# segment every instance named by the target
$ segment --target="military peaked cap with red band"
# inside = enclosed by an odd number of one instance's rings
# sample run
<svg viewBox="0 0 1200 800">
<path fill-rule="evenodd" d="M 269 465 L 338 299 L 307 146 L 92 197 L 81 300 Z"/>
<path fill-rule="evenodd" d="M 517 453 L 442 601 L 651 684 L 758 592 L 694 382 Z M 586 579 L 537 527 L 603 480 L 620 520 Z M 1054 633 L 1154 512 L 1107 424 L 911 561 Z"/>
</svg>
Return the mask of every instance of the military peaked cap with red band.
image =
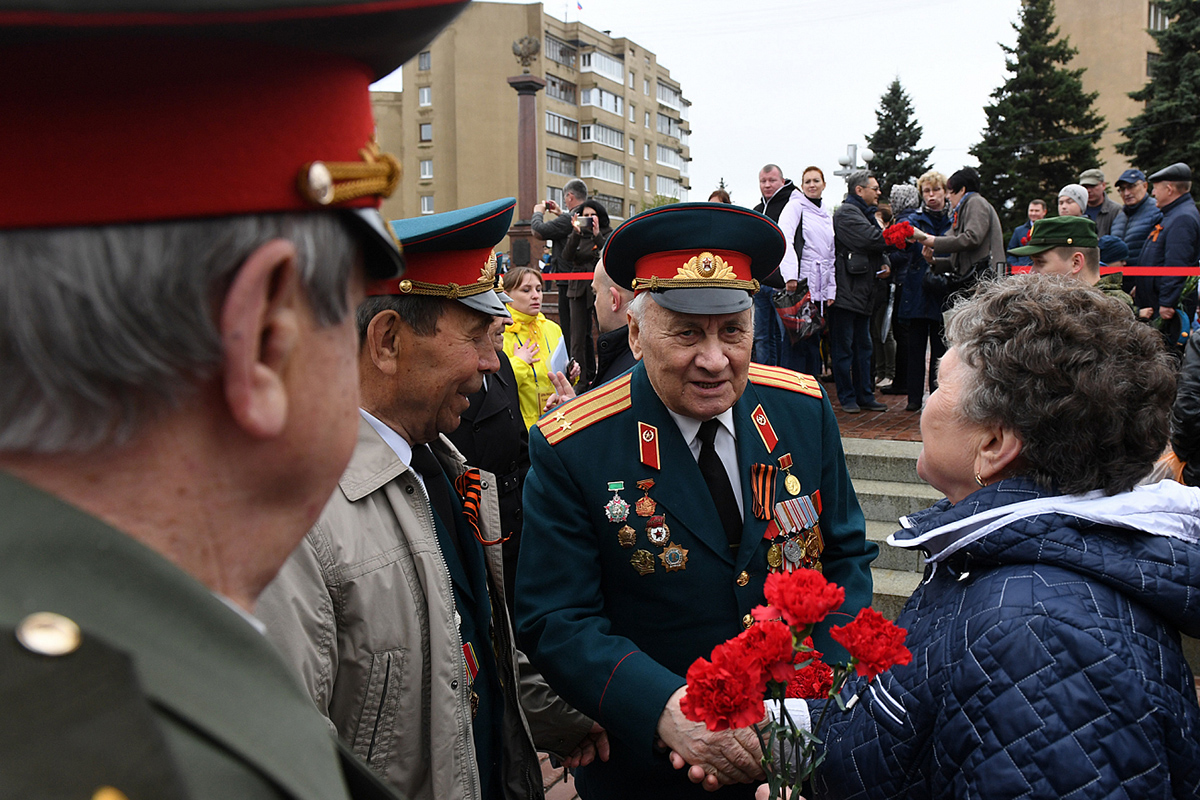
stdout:
<svg viewBox="0 0 1200 800">
<path fill-rule="evenodd" d="M 459 0 L 175 0 L 0 0 L 0 169 L 13 189 L 0 200 L 0 229 L 104 225 L 261 213 L 340 209 L 371 245 L 367 264 L 374 276 L 396 275 L 402 261 L 376 210 L 400 181 L 400 164 L 375 146 L 369 86 L 423 48 L 467 3 Z"/>
<path fill-rule="evenodd" d="M 508 232 L 516 202 L 514 198 L 506 198 L 463 209 L 390 222 L 392 233 L 405 250 L 406 270 L 403 277 L 372 281 L 367 288 L 367 295 L 412 295 L 455 299 L 476 310 L 495 316 L 508 316 L 508 312 L 496 291 L 496 259 L 493 248 Z"/>
<path fill-rule="evenodd" d="M 765 277 L 777 268 L 785 252 L 785 239 L 778 225 L 762 214 L 722 203 L 680 203 L 657 208 L 630 218 L 611 234 L 603 252 L 604 269 L 615 283 L 638 294 L 647 290 L 659 305 L 685 314 L 718 314 L 738 312 L 750 307 L 752 297 Z"/>
</svg>

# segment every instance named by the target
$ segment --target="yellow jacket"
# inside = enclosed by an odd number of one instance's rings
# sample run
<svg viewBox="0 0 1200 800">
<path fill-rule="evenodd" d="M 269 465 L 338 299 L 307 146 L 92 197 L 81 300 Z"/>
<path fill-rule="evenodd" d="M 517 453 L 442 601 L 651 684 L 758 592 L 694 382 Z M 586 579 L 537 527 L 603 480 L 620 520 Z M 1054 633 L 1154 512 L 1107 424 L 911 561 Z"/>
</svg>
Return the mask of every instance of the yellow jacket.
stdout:
<svg viewBox="0 0 1200 800">
<path fill-rule="evenodd" d="M 562 339 L 562 331 L 558 324 L 539 313 L 536 318 L 518 311 L 510 305 L 509 310 L 514 322 L 504 330 L 504 352 L 509 356 L 517 381 L 521 414 L 528 429 L 536 423 L 547 400 L 555 391 L 548 374 L 550 357 Z M 534 364 L 529 365 L 515 355 L 516 346 L 536 341 L 539 347 Z"/>
</svg>

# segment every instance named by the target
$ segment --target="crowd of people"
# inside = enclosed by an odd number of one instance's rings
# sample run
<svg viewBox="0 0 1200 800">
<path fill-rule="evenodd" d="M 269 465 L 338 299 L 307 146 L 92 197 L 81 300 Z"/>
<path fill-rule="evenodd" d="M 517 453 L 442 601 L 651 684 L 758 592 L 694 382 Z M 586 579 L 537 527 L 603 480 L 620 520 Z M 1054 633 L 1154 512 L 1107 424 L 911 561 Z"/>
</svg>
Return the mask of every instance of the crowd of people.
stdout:
<svg viewBox="0 0 1200 800">
<path fill-rule="evenodd" d="M 310 2 L 230 10 L 168 8 L 101 14 L 84 2 L 0 16 L 2 106 L 19 130 L 1 153 L 22 191 L 22 202 L 0 205 L 0 373 L 0 797 L 385 799 L 542 798 L 541 751 L 567 765 L 585 799 L 753 797 L 764 777 L 762 745 L 751 725 L 712 732 L 684 713 L 688 665 L 755 624 L 770 576 L 813 568 L 844 589 L 843 616 L 870 605 L 876 544 L 868 538 L 822 371 L 825 328 L 841 408 L 879 411 L 880 366 L 923 412 L 920 475 L 947 499 L 902 521 L 890 544 L 923 550 L 931 567 L 900 618 L 915 656 L 826 720 L 823 761 L 811 786 L 818 797 L 1195 797 L 1200 791 L 1200 712 L 1179 634 L 1200 635 L 1200 490 L 1167 480 L 1138 486 L 1156 465 L 1189 482 L 1200 437 L 1200 343 L 1190 342 L 1177 398 L 1169 325 L 1183 289 L 1166 283 L 1100 286 L 1099 252 L 1192 265 L 1199 225 L 1184 164 L 1152 174 L 1157 221 L 1134 189 L 1102 244 L 1089 189 L 1066 194 L 1085 214 L 1040 219 L 1012 251 L 1042 274 L 998 279 L 1006 263 L 998 220 L 969 169 L 890 188 L 890 218 L 876 177 L 856 172 L 834 210 L 820 168 L 804 168 L 798 189 L 775 164 L 760 171 L 761 206 L 740 208 L 724 197 L 651 209 L 614 226 L 580 180 L 534 210 L 533 234 L 551 242 L 551 270 L 496 259 L 517 205 L 513 198 L 384 224 L 377 208 L 399 183 L 400 163 L 375 144 L 368 84 L 421 50 L 463 3 L 347 1 L 314 11 Z M 559 325 L 543 312 L 545 280 L 580 271 L 591 281 L 560 281 Z M 830 661 L 849 658 L 824 624 L 812 636 Z M 150 104 L 134 85 L 177 102 Z M 823 719 L 801 700 L 796 718 Z"/>
</svg>

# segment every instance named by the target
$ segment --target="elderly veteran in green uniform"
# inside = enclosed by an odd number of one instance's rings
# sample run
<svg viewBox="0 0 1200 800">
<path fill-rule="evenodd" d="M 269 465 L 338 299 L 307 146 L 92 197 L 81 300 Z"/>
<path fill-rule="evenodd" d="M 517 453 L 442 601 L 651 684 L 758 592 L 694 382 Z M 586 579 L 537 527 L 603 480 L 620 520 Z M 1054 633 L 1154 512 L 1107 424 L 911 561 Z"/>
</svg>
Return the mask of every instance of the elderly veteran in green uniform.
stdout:
<svg viewBox="0 0 1200 800">
<path fill-rule="evenodd" d="M 391 795 L 369 770 L 339 745 L 251 614 L 257 597 L 316 519 L 354 449 L 356 397 L 354 308 L 363 296 L 364 270 L 376 280 L 397 275 L 402 260 L 376 209 L 399 181 L 399 163 L 374 145 L 369 85 L 417 52 L 466 4 L 458 2 L 296 2 L 6 0 L 0 4 L 0 166 L 12 189 L 0 210 L 0 570 L 0 797 L 125 798 L 291 798 L 307 800 Z"/>
<path fill-rule="evenodd" d="M 408 259 L 404 277 L 372 282 L 358 314 L 361 405 L 355 453 L 319 520 L 259 600 L 259 615 L 317 704 L 354 751 L 408 797 L 442 800 L 541 797 L 542 783 L 531 724 L 539 747 L 568 756 L 586 737 L 593 723 L 558 700 L 516 651 L 504 594 L 500 521 L 496 476 L 469 468 L 448 439 L 486 374 L 499 366 L 489 327 L 506 309 L 494 290 L 495 256 L 491 249 L 507 233 L 515 201 L 509 198 L 461 210 L 390 223 Z"/>
<path fill-rule="evenodd" d="M 1029 257 L 1032 261 L 1032 271 L 1041 274 L 1061 275 L 1079 280 L 1126 304 L 1132 313 L 1136 313 L 1136 305 L 1131 296 L 1122 290 L 1123 279 L 1120 272 L 1101 277 L 1100 272 L 1100 251 L 1096 225 L 1090 218 L 1079 216 L 1059 216 L 1035 221 L 1031 229 L 1028 242 L 1023 246 L 1009 250 L 1010 254 Z"/>
<path fill-rule="evenodd" d="M 516 593 L 520 638 L 534 663 L 565 699 L 606 727 L 612 740 L 612 759 L 579 769 L 576 783 L 583 798 L 694 797 L 704 793 L 688 779 L 727 785 L 722 795 L 753 796 L 751 781 L 761 776 L 757 738 L 750 728 L 713 734 L 681 717 L 680 706 L 688 665 L 752 623 L 751 608 L 764 603 L 763 583 L 772 571 L 815 566 L 847 591 L 843 611 L 851 616 L 871 601 L 870 565 L 878 549 L 864 538 L 864 519 L 847 472 L 834 412 L 816 380 L 789 370 L 752 364 L 752 295 L 784 254 L 784 236 L 770 219 L 723 203 L 673 204 L 632 218 L 611 234 L 603 259 L 612 281 L 637 293 L 629 309 L 630 346 L 641 361 L 631 372 L 552 411 L 531 432 L 531 471 L 525 488 L 525 522 Z M 816 645 L 834 659 L 847 659 L 822 630 Z M 671 761 L 693 765 L 688 772 L 673 770 Z"/>
</svg>

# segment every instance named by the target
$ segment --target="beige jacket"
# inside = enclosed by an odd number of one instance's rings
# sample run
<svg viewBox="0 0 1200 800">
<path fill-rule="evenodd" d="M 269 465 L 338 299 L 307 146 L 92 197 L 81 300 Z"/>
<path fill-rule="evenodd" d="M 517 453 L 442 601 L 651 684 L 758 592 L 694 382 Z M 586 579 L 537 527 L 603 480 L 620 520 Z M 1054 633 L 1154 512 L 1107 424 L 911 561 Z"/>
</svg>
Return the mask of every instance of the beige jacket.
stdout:
<svg viewBox="0 0 1200 800">
<path fill-rule="evenodd" d="M 429 502 L 419 479 L 365 421 L 360 421 L 359 442 L 348 467 L 319 520 L 260 599 L 257 611 L 271 638 L 298 672 L 319 708 L 353 750 L 410 799 L 449 800 L 480 798 L 480 785 L 472 735 L 469 690 L 449 573 L 436 538 Z M 499 665 L 505 692 L 503 784 L 506 798 L 541 798 L 541 776 L 534 747 L 563 755 L 575 747 L 592 723 L 558 699 L 513 645 L 512 629 L 503 598 L 501 547 L 486 547 L 496 638 L 504 663 Z M 494 477 L 484 472 L 481 525 L 488 540 L 501 529 Z M 430 446 L 452 477 L 466 469 L 463 458 L 444 437 Z M 522 713 L 512 686 L 519 686 Z"/>
</svg>

